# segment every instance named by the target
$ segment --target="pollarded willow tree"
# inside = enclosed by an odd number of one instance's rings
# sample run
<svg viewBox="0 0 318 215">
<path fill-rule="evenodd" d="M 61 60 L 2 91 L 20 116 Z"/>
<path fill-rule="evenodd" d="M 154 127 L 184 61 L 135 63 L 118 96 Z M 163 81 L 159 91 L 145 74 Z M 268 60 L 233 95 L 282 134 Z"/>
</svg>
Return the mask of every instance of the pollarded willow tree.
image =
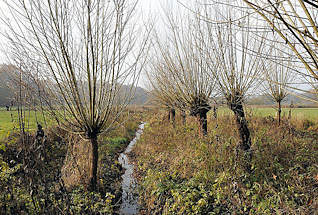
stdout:
<svg viewBox="0 0 318 215">
<path fill-rule="evenodd" d="M 217 91 L 214 77 L 207 74 L 208 65 L 200 51 L 203 47 L 202 41 L 196 36 L 197 32 L 196 23 L 190 20 L 192 13 L 186 18 L 178 19 L 178 17 L 167 13 L 167 39 L 163 40 L 156 36 L 156 44 L 155 48 L 159 51 L 159 55 L 156 60 L 160 64 L 157 64 L 157 68 L 152 71 L 158 73 L 161 80 L 162 84 L 169 88 L 170 95 L 176 102 L 180 108 L 185 108 L 190 111 L 190 115 L 197 117 L 199 124 L 200 133 L 207 136 L 207 114 L 211 108 L 210 103 L 211 97 L 215 96 Z"/>
<path fill-rule="evenodd" d="M 277 118 L 279 126 L 281 122 L 281 115 L 282 109 L 281 104 L 284 100 L 289 95 L 289 91 L 288 86 L 292 84 L 292 82 L 295 78 L 291 70 L 293 64 L 292 64 L 291 60 L 283 56 L 283 53 L 279 53 L 275 54 L 271 54 L 275 58 L 267 62 L 264 71 L 264 85 L 268 92 L 268 94 L 271 98 L 273 100 L 277 103 Z M 278 50 L 273 50 L 271 51 L 275 52 Z"/>
<path fill-rule="evenodd" d="M 17 0 L 15 1 L 5 1 L 7 6 L 1 19 L 6 27 L 5 35 L 9 42 L 8 49 L 14 59 L 19 59 L 16 63 L 20 65 L 37 64 L 41 68 L 40 79 L 47 84 L 44 89 L 49 96 L 43 99 L 47 108 L 59 121 L 61 126 L 70 132 L 79 134 L 88 141 L 92 148 L 92 166 L 90 174 L 90 188 L 95 191 L 97 183 L 98 155 L 98 136 L 109 131 L 122 114 L 131 97 L 131 93 L 121 90 L 122 84 L 129 84 L 133 87 L 137 81 L 144 62 L 142 55 L 146 49 L 147 39 L 138 40 L 135 33 L 133 17 L 137 1 L 119 0 L 114 1 L 90 0 Z"/>
<path fill-rule="evenodd" d="M 168 120 L 172 119 L 174 125 L 175 123 L 175 111 L 177 108 L 181 108 L 183 105 L 180 100 L 180 99 L 177 98 L 177 94 L 175 94 L 174 90 L 175 90 L 173 86 L 171 86 L 170 78 L 166 75 L 170 75 L 164 71 L 164 65 L 161 65 L 159 62 L 155 61 L 150 64 L 149 70 L 146 74 L 150 84 L 151 90 L 151 94 L 153 102 L 168 111 Z M 155 71 L 157 72 L 152 72 Z"/>
<path fill-rule="evenodd" d="M 243 105 L 249 93 L 254 90 L 257 83 L 262 76 L 264 69 L 264 62 L 262 56 L 266 52 L 265 41 L 265 35 L 261 38 L 255 37 L 249 27 L 251 23 L 247 16 L 239 21 L 234 20 L 233 15 L 239 12 L 229 8 L 227 4 L 219 6 L 211 6 L 206 4 L 203 10 L 197 12 L 199 21 L 203 20 L 207 24 L 203 25 L 198 25 L 201 39 L 205 44 L 201 54 L 207 57 L 206 62 L 215 62 L 210 64 L 209 74 L 215 78 L 221 92 L 227 103 L 227 105 L 234 113 L 240 138 L 239 149 L 244 152 L 245 162 L 245 167 L 249 172 L 251 169 L 250 163 L 251 159 L 251 136 L 244 110 Z"/>
<path fill-rule="evenodd" d="M 318 71 L 318 57 L 317 53 L 318 41 L 318 22 L 317 18 L 318 14 L 318 1 L 302 0 L 293 1 L 289 0 L 280 1 L 266 0 L 243 0 L 244 4 L 250 7 L 257 16 L 253 15 L 255 19 L 261 18 L 273 32 L 276 32 L 284 43 L 289 46 L 290 51 L 293 53 L 293 57 L 298 59 L 298 63 L 293 71 L 304 76 L 308 82 L 308 83 L 313 85 L 314 89 L 318 79 L 317 69 Z"/>
</svg>

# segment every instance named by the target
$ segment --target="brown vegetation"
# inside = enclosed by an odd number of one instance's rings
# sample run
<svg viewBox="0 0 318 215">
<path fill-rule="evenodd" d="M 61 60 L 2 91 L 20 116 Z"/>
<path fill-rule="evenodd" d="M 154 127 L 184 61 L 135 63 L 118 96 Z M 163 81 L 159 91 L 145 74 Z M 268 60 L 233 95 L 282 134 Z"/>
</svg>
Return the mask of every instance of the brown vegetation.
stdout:
<svg viewBox="0 0 318 215">
<path fill-rule="evenodd" d="M 274 120 L 269 118 L 248 117 L 253 143 L 251 147 L 254 155 L 251 162 L 251 175 L 246 174 L 243 159 L 235 149 L 240 140 L 239 133 L 232 127 L 236 124 L 234 116 L 225 116 L 219 117 L 219 127 L 211 130 L 205 138 L 198 138 L 195 134 L 197 124 L 195 118 L 189 118 L 187 127 L 179 126 L 172 130 L 170 124 L 162 124 L 160 114 L 152 114 L 147 118 L 149 123 L 145 130 L 141 141 L 134 151 L 135 160 L 138 165 L 138 175 L 140 186 L 141 197 L 140 201 L 144 207 L 143 214 L 207 214 L 213 212 L 217 214 L 229 213 L 248 214 L 314 214 L 318 205 L 317 186 L 318 182 L 316 178 L 318 171 L 316 167 L 318 160 L 317 136 L 305 130 L 300 121 L 293 121 L 290 127 L 285 123 L 279 128 Z M 210 126 L 214 126 L 215 121 L 209 121 Z"/>
</svg>

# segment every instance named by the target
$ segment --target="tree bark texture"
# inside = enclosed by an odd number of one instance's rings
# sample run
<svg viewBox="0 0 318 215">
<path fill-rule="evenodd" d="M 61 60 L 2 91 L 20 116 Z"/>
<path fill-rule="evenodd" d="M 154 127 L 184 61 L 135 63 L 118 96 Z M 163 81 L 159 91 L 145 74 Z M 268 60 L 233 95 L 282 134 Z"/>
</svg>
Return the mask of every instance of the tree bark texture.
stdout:
<svg viewBox="0 0 318 215">
<path fill-rule="evenodd" d="M 278 101 L 278 117 L 277 115 L 278 119 L 278 123 L 280 126 L 281 122 L 281 111 L 282 113 L 281 106 L 281 101 Z"/>
<path fill-rule="evenodd" d="M 240 143 L 239 148 L 244 154 L 244 162 L 243 166 L 244 166 L 247 172 L 251 172 L 251 164 L 252 156 L 250 148 L 251 150 L 251 142 L 250 131 L 248 127 L 248 123 L 246 119 L 242 103 L 240 101 L 239 103 L 230 105 L 231 110 L 233 111 L 235 116 L 240 138 Z"/>
<path fill-rule="evenodd" d="M 205 110 L 201 110 L 199 114 L 200 129 L 202 132 L 203 136 L 206 136 L 208 132 L 207 131 L 207 111 Z"/>
<path fill-rule="evenodd" d="M 175 109 L 171 109 L 170 111 L 173 124 L 174 126 L 175 124 L 175 119 L 176 113 Z"/>
<path fill-rule="evenodd" d="M 240 148 L 245 151 L 246 151 L 250 150 L 251 144 L 250 132 L 248 126 L 243 107 L 243 106 L 240 102 L 240 104 L 231 105 L 233 106 L 231 108 L 235 115 L 237 127 L 238 127 L 240 138 L 241 139 Z"/>
<path fill-rule="evenodd" d="M 98 162 L 98 145 L 97 136 L 90 139 L 90 140 L 92 147 L 92 165 L 90 177 L 90 188 L 92 191 L 96 191 L 97 185 L 97 180 Z"/>
<path fill-rule="evenodd" d="M 213 108 L 213 116 L 216 121 L 217 119 L 217 109 L 215 105 Z"/>
<path fill-rule="evenodd" d="M 186 123 L 186 112 L 183 110 L 181 110 L 181 113 L 182 123 L 185 127 Z"/>
</svg>

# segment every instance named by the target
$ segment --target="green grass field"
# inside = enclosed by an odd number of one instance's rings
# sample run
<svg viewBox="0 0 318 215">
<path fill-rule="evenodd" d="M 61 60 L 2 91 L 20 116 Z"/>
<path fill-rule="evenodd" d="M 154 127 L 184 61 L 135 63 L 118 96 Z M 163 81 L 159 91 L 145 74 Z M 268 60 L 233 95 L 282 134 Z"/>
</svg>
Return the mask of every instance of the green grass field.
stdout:
<svg viewBox="0 0 318 215">
<path fill-rule="evenodd" d="M 0 141 L 4 138 L 11 132 L 20 130 L 19 129 L 18 111 L 6 111 L 5 108 L 0 108 Z M 292 119 L 308 119 L 314 121 L 318 121 L 318 108 L 293 108 L 292 111 Z M 30 111 L 29 113 L 28 111 L 25 113 L 26 117 L 25 128 L 30 131 L 34 131 L 38 122 L 45 127 L 45 124 L 43 116 L 40 112 Z M 276 117 L 276 109 L 269 107 L 267 108 L 247 108 L 246 113 L 248 114 L 252 113 L 252 116 L 257 116 L 262 117 L 271 116 Z M 232 114 L 232 111 L 225 107 L 218 108 L 218 115 L 223 115 Z M 283 108 L 282 116 L 288 116 L 289 108 Z M 49 125 L 53 123 L 48 116 L 45 119 Z M 212 114 L 211 110 L 208 114 Z"/>
<path fill-rule="evenodd" d="M 0 140 L 1 140 L 6 137 L 12 132 L 17 131 L 19 131 L 20 128 L 19 123 L 18 111 L 14 110 L 15 111 L 7 111 L 1 107 L 0 112 Z M 52 125 L 52 119 L 51 121 L 49 117 L 43 117 L 43 116 L 40 112 L 30 111 L 31 112 L 27 111 L 26 112 L 22 114 L 25 114 L 25 129 L 32 132 L 36 129 L 37 123 L 40 123 L 44 128 L 46 124 Z"/>
<path fill-rule="evenodd" d="M 293 108 L 292 111 L 292 118 L 295 119 L 306 119 L 315 121 L 318 120 L 318 108 Z M 277 109 L 271 107 L 261 108 L 254 108 L 256 107 L 250 108 L 250 107 L 246 109 L 246 114 L 252 114 L 252 116 L 264 117 L 269 116 L 276 117 L 277 111 Z M 220 115 L 232 114 L 232 111 L 227 108 L 223 107 L 219 108 L 218 113 Z M 283 108 L 282 111 L 282 117 L 287 117 L 289 113 L 290 108 Z M 208 113 L 212 114 L 212 110 Z"/>
<path fill-rule="evenodd" d="M 294 108 L 290 111 L 292 111 L 292 117 L 298 119 L 302 119 L 317 120 L 318 118 L 318 108 Z M 277 110 L 273 108 L 251 108 L 252 112 L 257 116 L 268 116 L 270 115 L 274 117 L 277 113 Z M 282 111 L 282 116 L 288 116 L 290 108 L 283 108 Z"/>
</svg>

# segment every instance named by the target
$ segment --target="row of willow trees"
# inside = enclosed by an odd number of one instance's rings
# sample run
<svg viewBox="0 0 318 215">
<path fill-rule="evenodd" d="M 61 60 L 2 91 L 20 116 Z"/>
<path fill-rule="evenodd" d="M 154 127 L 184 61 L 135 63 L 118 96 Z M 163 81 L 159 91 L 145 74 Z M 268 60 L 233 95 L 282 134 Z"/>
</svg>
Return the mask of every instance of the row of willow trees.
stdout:
<svg viewBox="0 0 318 215">
<path fill-rule="evenodd" d="M 156 100 L 170 109 L 180 109 L 184 116 L 187 111 L 199 118 L 203 132 L 207 133 L 206 114 L 211 108 L 212 101 L 220 97 L 224 98 L 229 108 L 234 112 L 241 138 L 240 147 L 250 160 L 251 138 L 244 112 L 243 104 L 247 96 L 262 83 L 268 82 L 273 96 L 279 106 L 286 93 L 295 86 L 289 84 L 289 78 L 298 75 L 303 76 L 307 83 L 317 86 L 318 58 L 316 52 L 318 46 L 317 13 L 318 5 L 312 1 L 302 0 L 295 1 L 249 0 L 226 1 L 206 0 L 182 1 L 178 1 L 179 6 L 186 9 L 182 17 L 166 12 L 166 28 L 157 29 L 151 44 L 149 35 L 153 26 L 148 24 L 144 37 L 140 37 L 140 29 L 134 15 L 138 6 L 137 1 L 119 0 L 114 1 L 94 0 L 5 0 L 0 8 L 2 29 L 1 34 L 5 36 L 5 49 L 10 61 L 17 69 L 17 88 L 29 90 L 30 94 L 19 94 L 20 101 L 32 103 L 32 109 L 40 109 L 57 120 L 60 126 L 71 133 L 75 133 L 87 140 L 87 147 L 92 147 L 92 169 L 89 175 L 92 190 L 96 190 L 98 157 L 98 137 L 108 132 L 118 124 L 131 97 L 131 92 L 122 90 L 123 84 L 136 85 L 141 72 L 149 59 L 148 75 Z M 154 50 L 149 49 L 150 43 Z"/>
<path fill-rule="evenodd" d="M 295 5 L 294 11 L 287 10 L 282 3 L 272 4 L 263 0 L 263 7 L 249 1 L 195 1 L 194 4 L 180 4 L 188 11 L 180 15 L 167 11 L 165 15 L 166 32 L 154 33 L 153 54 L 150 65 L 147 71 L 148 79 L 151 86 L 153 98 L 159 104 L 171 112 L 174 118 L 176 108 L 185 119 L 185 112 L 197 117 L 202 135 L 207 135 L 207 114 L 217 101 L 223 100 L 234 114 L 240 138 L 239 150 L 244 154 L 246 162 L 246 169 L 250 171 L 249 164 L 252 156 L 251 149 L 251 136 L 244 110 L 243 105 L 249 95 L 254 95 L 261 91 L 269 94 L 278 105 L 278 122 L 281 122 L 281 104 L 288 94 L 301 89 L 296 87 L 297 82 L 313 83 L 309 80 L 315 80 L 315 44 L 309 41 L 304 45 L 303 40 L 316 40 L 316 25 L 309 27 L 304 23 L 311 24 L 315 21 L 309 17 L 302 18 L 297 12 L 301 7 L 306 15 L 312 11 L 306 10 L 306 5 L 312 9 L 317 6 L 300 2 L 300 8 L 288 0 L 289 8 Z M 299 21 L 303 26 L 296 31 L 283 18 L 276 10 L 284 10 L 285 14 L 295 12 Z M 256 15 L 262 14 L 262 11 L 272 18 L 265 21 Z M 296 49 L 302 45 L 307 50 L 305 54 Z M 294 31 L 299 35 L 293 40 L 287 36 L 293 35 Z M 286 19 L 290 20 L 294 19 L 290 14 Z M 303 70 L 308 68 L 309 74 Z M 272 12 L 267 11 L 268 7 Z M 305 35 L 310 38 L 305 39 Z M 266 22 L 270 23 L 269 27 Z"/>
</svg>

